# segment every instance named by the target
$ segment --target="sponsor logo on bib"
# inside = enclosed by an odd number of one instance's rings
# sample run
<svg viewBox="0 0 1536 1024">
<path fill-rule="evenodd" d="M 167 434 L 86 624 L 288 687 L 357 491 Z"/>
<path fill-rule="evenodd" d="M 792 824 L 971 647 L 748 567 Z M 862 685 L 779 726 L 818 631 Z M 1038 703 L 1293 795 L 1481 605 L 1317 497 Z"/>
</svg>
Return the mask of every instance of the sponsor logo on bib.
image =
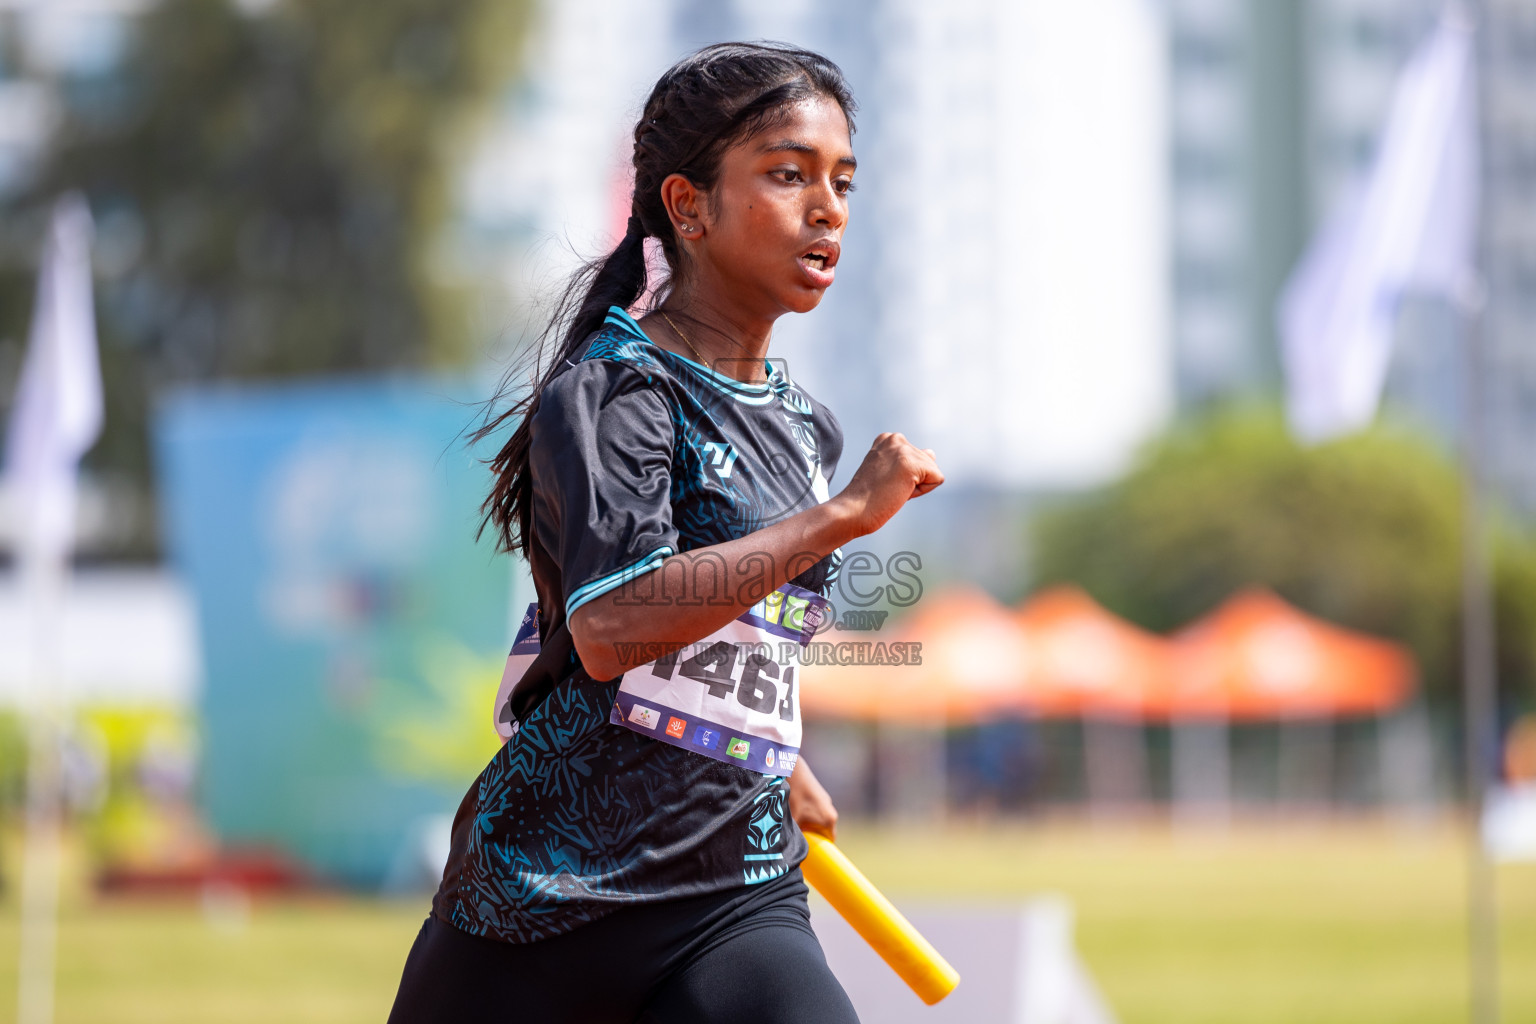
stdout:
<svg viewBox="0 0 1536 1024">
<path fill-rule="evenodd" d="M 801 732 L 797 673 L 804 662 L 801 653 L 827 623 L 829 602 L 817 593 L 787 582 L 709 636 L 625 671 L 608 716 L 610 723 L 748 770 L 784 778 L 795 769 Z M 497 730 L 504 739 L 517 730 L 510 694 L 539 653 L 537 605 L 529 608 L 505 668 L 495 704 Z M 641 649 L 625 654 L 627 662 L 646 657 L 645 645 L 632 645 Z"/>
</svg>

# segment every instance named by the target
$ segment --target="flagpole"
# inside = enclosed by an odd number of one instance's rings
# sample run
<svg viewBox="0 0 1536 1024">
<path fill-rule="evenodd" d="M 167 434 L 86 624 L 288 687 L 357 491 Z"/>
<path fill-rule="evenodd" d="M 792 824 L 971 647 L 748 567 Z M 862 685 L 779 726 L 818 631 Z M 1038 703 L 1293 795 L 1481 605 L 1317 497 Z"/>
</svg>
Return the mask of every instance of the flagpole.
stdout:
<svg viewBox="0 0 1536 1024">
<path fill-rule="evenodd" d="M 1462 467 L 1463 513 L 1462 573 L 1463 609 L 1464 741 L 1470 840 L 1468 886 L 1469 965 L 1473 1024 L 1494 1024 L 1499 1019 L 1497 914 L 1493 868 L 1482 834 L 1484 810 L 1490 780 L 1489 757 L 1497 742 L 1496 643 L 1490 579 L 1485 494 L 1483 385 L 1485 368 L 1481 299 L 1469 297 L 1462 302 L 1463 345 L 1463 450 Z"/>
<path fill-rule="evenodd" d="M 1463 541 L 1462 545 L 1463 633 L 1463 736 L 1468 808 L 1468 939 L 1470 1006 L 1472 1024 L 1497 1024 L 1500 1015 L 1496 878 L 1482 828 L 1491 776 L 1490 761 L 1498 741 L 1496 625 L 1491 581 L 1486 488 L 1486 278 L 1481 272 L 1484 240 L 1476 237 L 1483 222 L 1483 189 L 1477 188 L 1478 203 L 1471 214 L 1475 240 L 1472 247 L 1473 270 L 1456 296 L 1461 328 Z M 1462 15 L 1472 27 L 1472 88 L 1479 117 L 1472 127 L 1477 152 L 1487 151 L 1483 122 L 1484 66 L 1487 11 L 1481 0 L 1453 0 L 1449 9 Z"/>
<path fill-rule="evenodd" d="M 18 961 L 17 1018 L 20 1024 L 50 1024 L 53 1018 L 62 818 L 59 742 L 63 700 L 59 694 L 63 595 L 73 546 L 79 461 L 101 433 L 103 406 L 92 293 L 90 253 L 92 230 L 89 208 L 83 197 L 69 193 L 56 202 L 43 249 L 31 333 L 5 440 L 5 475 L 18 512 L 18 561 L 32 620 L 33 651 L 26 705 L 29 747 L 25 849 L 22 884 L 22 921 Z"/>
<path fill-rule="evenodd" d="M 18 971 L 17 1024 L 51 1024 L 54 1018 L 57 930 L 62 840 L 58 702 L 53 697 L 60 677 L 57 655 L 63 591 L 67 569 L 52 559 L 42 558 L 24 569 L 25 591 L 32 612 L 34 641 L 27 721 L 28 759 L 25 831 L 21 893 L 21 927 Z"/>
<path fill-rule="evenodd" d="M 1497 741 L 1495 622 L 1490 582 L 1485 421 L 1486 345 L 1478 228 L 1485 221 L 1480 176 L 1486 133 L 1481 122 L 1480 36 L 1486 36 L 1487 5 L 1481 0 L 1447 0 L 1435 29 L 1411 57 L 1399 79 L 1375 160 L 1360 192 L 1330 217 L 1290 276 L 1277 308 L 1293 431 L 1312 443 L 1362 428 L 1375 418 L 1390 356 L 1397 298 L 1411 288 L 1453 296 L 1458 302 L 1461 470 L 1463 525 L 1461 567 L 1464 768 L 1468 830 L 1468 939 L 1471 1016 L 1474 1024 L 1493 1024 L 1498 1020 L 1497 937 L 1493 869 L 1481 838 L 1481 820 L 1491 776 L 1489 761 Z"/>
<path fill-rule="evenodd" d="M 1481 180 L 1483 139 L 1479 43 L 1488 13 L 1482 0 L 1447 0 L 1435 29 L 1415 51 L 1399 77 L 1377 154 L 1360 192 L 1328 219 L 1289 278 L 1277 307 L 1292 426 L 1298 436 L 1312 443 L 1362 428 L 1375 418 L 1390 356 L 1397 298 L 1411 288 L 1454 296 L 1460 308 L 1461 471 L 1463 524 L 1461 568 L 1464 767 L 1469 828 L 1468 911 L 1471 1006 L 1473 1024 L 1494 1024 L 1498 1017 L 1497 942 L 1492 868 L 1480 837 L 1482 812 L 1490 780 L 1489 761 L 1497 736 L 1495 635 L 1487 531 L 1484 402 L 1486 363 L 1478 227 L 1483 221 Z"/>
</svg>

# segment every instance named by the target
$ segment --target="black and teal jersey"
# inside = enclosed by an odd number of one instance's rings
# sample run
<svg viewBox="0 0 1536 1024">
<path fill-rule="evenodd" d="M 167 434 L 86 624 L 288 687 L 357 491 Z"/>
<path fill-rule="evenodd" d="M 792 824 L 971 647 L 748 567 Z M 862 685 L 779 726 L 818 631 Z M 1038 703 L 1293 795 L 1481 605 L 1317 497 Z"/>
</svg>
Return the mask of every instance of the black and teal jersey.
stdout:
<svg viewBox="0 0 1536 1024">
<path fill-rule="evenodd" d="M 787 781 L 643 736 L 608 721 L 620 680 L 596 681 L 582 669 L 568 635 L 567 617 L 583 604 L 659 567 L 667 556 L 742 537 L 824 500 L 843 445 L 836 417 L 795 383 L 783 366 L 768 362 L 766 383 L 746 384 L 653 344 L 629 315 L 613 306 L 603 327 L 582 344 L 543 392 L 531 421 L 532 524 L 529 559 L 539 602 L 540 655 L 515 692 L 517 731 L 472 784 L 455 817 L 451 850 L 433 914 L 471 933 L 520 943 L 560 934 L 626 903 L 727 891 L 783 874 L 805 857 L 806 843 L 787 812 Z M 826 595 L 841 557 L 834 552 L 794 578 L 798 586 Z"/>
</svg>

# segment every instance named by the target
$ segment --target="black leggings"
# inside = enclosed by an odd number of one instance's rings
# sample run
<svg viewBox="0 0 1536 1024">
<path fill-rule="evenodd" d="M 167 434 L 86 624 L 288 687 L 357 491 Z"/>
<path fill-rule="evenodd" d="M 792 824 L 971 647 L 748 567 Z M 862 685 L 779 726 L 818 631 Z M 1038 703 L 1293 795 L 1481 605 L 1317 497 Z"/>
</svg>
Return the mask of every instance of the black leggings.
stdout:
<svg viewBox="0 0 1536 1024">
<path fill-rule="evenodd" d="M 798 870 L 740 894 L 629 905 L 562 935 L 522 945 L 474 936 L 429 915 L 409 952 L 389 1024 L 496 1021 L 511 1024 L 780 1024 L 859 1024 L 851 1002 L 830 970 L 810 924 L 805 885 Z"/>
</svg>

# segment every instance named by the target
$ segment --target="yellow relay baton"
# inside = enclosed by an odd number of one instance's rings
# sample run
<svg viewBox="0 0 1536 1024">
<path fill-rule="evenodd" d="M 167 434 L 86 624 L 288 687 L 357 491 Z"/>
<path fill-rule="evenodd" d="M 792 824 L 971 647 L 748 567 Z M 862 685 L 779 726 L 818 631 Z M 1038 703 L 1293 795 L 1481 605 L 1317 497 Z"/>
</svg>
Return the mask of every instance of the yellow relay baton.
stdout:
<svg viewBox="0 0 1536 1024">
<path fill-rule="evenodd" d="M 828 838 L 806 830 L 809 852 L 801 866 L 804 877 L 926 1004 L 933 1005 L 947 996 L 959 983 L 959 974 Z"/>
</svg>

